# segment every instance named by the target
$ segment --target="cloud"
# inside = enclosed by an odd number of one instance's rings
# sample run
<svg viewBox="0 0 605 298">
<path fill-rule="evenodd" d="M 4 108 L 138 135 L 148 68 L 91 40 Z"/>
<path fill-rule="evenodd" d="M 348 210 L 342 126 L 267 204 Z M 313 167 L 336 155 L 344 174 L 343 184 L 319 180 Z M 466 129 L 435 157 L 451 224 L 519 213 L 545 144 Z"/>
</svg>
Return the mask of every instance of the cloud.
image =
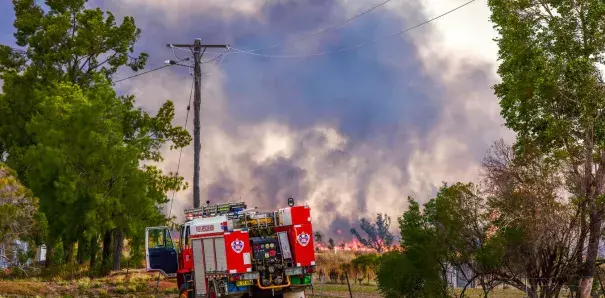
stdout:
<svg viewBox="0 0 605 298">
<path fill-rule="evenodd" d="M 346 231 L 362 216 L 373 216 L 380 211 L 398 217 L 407 207 L 406 197 L 410 195 L 423 202 L 431 198 L 443 181 L 470 181 L 476 178 L 478 164 L 488 146 L 499 137 L 513 138 L 502 125 L 497 101 L 489 87 L 496 82 L 493 48 L 489 40 L 490 28 L 484 3 L 477 3 L 437 22 L 389 41 L 346 52 L 309 59 L 273 59 L 230 53 L 219 69 L 214 65 L 204 64 L 204 72 L 212 73 L 203 79 L 201 184 L 203 201 L 243 200 L 262 209 L 284 206 L 289 196 L 312 206 L 316 227 L 331 236 L 339 229 Z M 144 33 L 139 47 L 151 53 L 152 61 L 170 59 L 173 53 L 161 46 L 166 43 L 187 42 L 198 36 L 209 42 L 227 42 L 235 46 L 248 49 L 269 45 L 314 31 L 345 19 L 370 5 L 361 1 L 257 1 L 221 3 L 183 0 L 170 2 L 134 0 L 119 6 L 121 14 L 133 15 Z M 450 7 L 435 9 L 437 1 L 412 2 L 395 1 L 331 33 L 266 51 L 270 54 L 308 53 L 331 50 L 367 41 L 416 24 Z M 154 112 L 167 99 L 175 100 L 177 110 L 176 124 L 183 126 L 191 88 L 191 78 L 186 69 L 174 67 L 120 83 L 120 91 L 137 94 L 138 102 L 146 109 Z M 192 197 L 191 189 L 177 194 L 172 213 L 182 217 L 182 209 L 190 206 Z M 181 158 L 180 172 L 191 182 L 193 158 L 192 147 L 187 147 Z M 178 152 L 165 150 L 165 171 L 175 171 L 179 157 Z M 470 40 L 459 42 L 463 35 L 475 36 L 477 46 Z M 108 1 L 105 8 L 116 11 L 117 1 Z M 192 114 L 187 127 L 192 132 Z"/>
</svg>

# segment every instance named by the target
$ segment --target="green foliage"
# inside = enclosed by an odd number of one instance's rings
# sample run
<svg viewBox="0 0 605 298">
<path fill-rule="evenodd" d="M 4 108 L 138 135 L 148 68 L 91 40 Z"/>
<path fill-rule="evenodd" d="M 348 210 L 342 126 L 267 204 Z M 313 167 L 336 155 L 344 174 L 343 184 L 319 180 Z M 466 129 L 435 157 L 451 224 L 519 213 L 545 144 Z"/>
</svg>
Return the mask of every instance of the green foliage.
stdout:
<svg viewBox="0 0 605 298">
<path fill-rule="evenodd" d="M 477 255 L 486 241 L 485 232 L 486 222 L 483 215 L 485 208 L 483 199 L 475 194 L 474 185 L 457 183 L 450 186 L 443 185 L 435 198 L 426 203 L 422 212 L 419 204 L 410 197 L 408 210 L 398 219 L 401 236 L 401 249 L 383 254 L 377 272 L 377 279 L 381 292 L 388 297 L 446 297 L 450 295 L 444 275 L 444 270 L 448 267 L 460 268 L 470 265 L 477 266 Z M 492 256 L 486 255 L 482 257 L 491 260 Z"/>
<path fill-rule="evenodd" d="M 361 275 L 361 278 L 357 278 L 361 281 L 365 276 L 368 284 L 370 281 L 371 275 L 377 271 L 380 261 L 380 257 L 376 254 L 362 254 L 351 261 L 350 268 L 354 270 L 356 276 Z"/>
<path fill-rule="evenodd" d="M 393 235 L 389 230 L 391 221 L 389 215 L 379 213 L 377 215 L 375 223 L 371 223 L 368 219 L 362 218 L 360 224 L 360 228 L 368 235 L 367 239 L 363 238 L 358 231 L 354 228 L 351 229 L 351 232 L 356 238 L 360 243 L 367 247 L 375 250 L 379 253 L 383 252 L 386 248 L 391 246 L 393 242 Z"/>
<path fill-rule="evenodd" d="M 517 156 L 522 159 L 530 155 L 540 155 L 554 162 L 564 162 L 568 169 L 565 174 L 567 191 L 580 199 L 577 205 L 581 230 L 574 245 L 579 252 L 586 246 L 584 263 L 579 257 L 577 262 L 584 264 L 582 286 L 582 297 L 588 296 L 595 271 L 605 207 L 599 200 L 605 189 L 605 118 L 602 114 L 605 107 L 605 83 L 603 74 L 597 67 L 605 63 L 605 1 L 564 1 L 558 0 L 528 1 L 488 0 L 492 20 L 499 35 L 497 39 L 500 62 L 498 72 L 502 81 L 494 86 L 495 93 L 499 99 L 506 125 L 517 133 Z"/>
<path fill-rule="evenodd" d="M 401 244 L 403 249 L 385 253 L 381 257 L 380 264 L 377 271 L 377 279 L 380 292 L 387 297 L 448 297 L 447 284 L 442 275 L 446 258 L 444 248 L 435 227 L 431 225 L 427 216 L 421 212 L 419 204 L 410 197 L 408 210 L 398 219 L 402 239 Z"/>
<path fill-rule="evenodd" d="M 425 205 L 424 215 L 429 226 L 433 228 L 439 243 L 432 244 L 436 254 L 442 256 L 443 260 L 453 266 L 460 267 L 472 262 L 477 251 L 481 249 L 486 240 L 486 228 L 488 224 L 485 212 L 487 206 L 484 198 L 476 194 L 475 186 L 471 184 L 456 183 L 450 186 L 444 185 L 441 187 L 436 197 Z"/>
<path fill-rule="evenodd" d="M 0 242 L 5 243 L 10 243 L 15 240 L 28 240 L 36 243 L 40 243 L 44 237 L 44 233 L 46 226 L 44 215 L 38 212 L 39 204 L 39 200 L 33 196 L 32 192 L 24 186 L 17 180 L 15 172 L 2 163 L 0 163 Z"/>
<path fill-rule="evenodd" d="M 381 257 L 380 269 L 377 274 L 377 279 L 379 287 L 379 291 L 387 298 L 412 297 L 437 297 L 437 295 L 431 296 L 432 291 L 425 286 L 424 279 L 421 271 L 411 259 L 408 254 L 396 251 L 385 252 Z"/>
<path fill-rule="evenodd" d="M 43 241 L 45 237 L 46 223 L 44 215 L 39 212 L 39 202 L 37 198 L 32 197 L 31 191 L 25 187 L 16 179 L 16 173 L 9 168 L 4 164 L 0 162 L 0 241 L 4 246 L 4 261 L 9 261 L 15 266 L 20 267 L 29 259 L 33 257 L 35 253 L 31 248 Z M 15 241 L 17 240 L 24 241 L 29 244 L 29 251 L 24 251 Z M 19 274 L 24 274 L 23 269 L 19 269 Z"/>
<path fill-rule="evenodd" d="M 67 81 L 83 86 L 92 83 L 95 73 L 102 73 L 108 80 L 122 66 L 127 66 L 136 71 L 144 67 L 148 55 L 144 52 L 136 58 L 131 58 L 130 53 L 134 53 L 134 46 L 140 35 L 141 30 L 136 27 L 133 17 L 125 17 L 120 25 L 116 24 L 115 16 L 110 12 L 104 12 L 100 8 L 92 9 L 85 9 L 86 0 L 74 0 L 46 1 L 47 10 L 43 10 L 34 0 L 13 0 L 16 19 L 14 23 L 16 31 L 15 36 L 17 45 L 27 48 L 26 55 L 31 64 L 29 65 L 42 75 L 44 79 L 50 78 Z"/>
<path fill-rule="evenodd" d="M 14 24 L 16 44 L 26 49 L 14 51 L 11 47 L 0 45 L 0 77 L 4 82 L 3 89 L 5 97 L 0 101 L 0 153 L 13 151 L 12 147 L 28 145 L 32 143 L 25 131 L 25 125 L 36 110 L 40 98 L 33 95 L 38 90 L 42 90 L 56 82 L 66 81 L 84 88 L 90 87 L 95 81 L 95 76 L 100 74 L 109 80 L 124 65 L 135 71 L 142 69 L 145 65 L 148 54 L 142 53 L 133 59 L 134 46 L 140 35 L 140 30 L 136 27 L 132 17 L 127 17 L 118 25 L 113 14 L 97 9 L 86 9 L 84 0 L 71 0 L 47 1 L 45 11 L 33 0 L 13 0 L 15 16 Z"/>
<path fill-rule="evenodd" d="M 110 84 L 112 76 L 124 65 L 138 72 L 145 64 L 148 55 L 144 53 L 135 58 L 130 57 L 140 33 L 131 17 L 126 17 L 118 26 L 113 15 L 100 9 L 86 9 L 84 0 L 47 1 L 48 9 L 43 10 L 32 0 L 14 0 L 16 43 L 27 49 L 19 51 L 0 45 L 0 78 L 4 80 L 3 91 L 0 95 L 0 156 L 6 156 L 7 163 L 14 168 L 24 183 L 40 200 L 40 209 L 48 220 L 47 246 L 58 257 L 50 259 L 57 263 L 63 262 L 59 254 L 62 248 L 68 258 L 73 254 L 74 242 L 116 230 L 122 231 L 126 237 L 132 237 L 132 246 L 139 249 L 143 240 L 138 235 L 143 234 L 145 226 L 163 223 L 165 219 L 158 207 L 167 202 L 166 194 L 168 190 L 186 187 L 182 178 L 171 173 L 165 174 L 156 166 L 140 166 L 144 161 L 162 161 L 160 151 L 167 143 L 173 148 L 185 147 L 192 139 L 183 128 L 171 126 L 174 115 L 174 104 L 168 100 L 153 117 L 136 106 L 134 96 L 117 96 Z"/>
<path fill-rule="evenodd" d="M 605 93 L 602 75 L 597 68 L 597 64 L 605 62 L 605 37 L 602 33 L 605 29 L 605 24 L 602 20 L 605 15 L 605 4 L 601 1 L 541 1 L 537 2 L 521 1 L 490 0 L 489 5 L 492 12 L 492 20 L 501 36 L 497 40 L 500 50 L 499 55 L 502 62 L 498 71 L 503 81 L 494 88 L 499 99 L 506 125 L 518 133 L 521 147 L 527 142 L 539 146 L 545 152 L 556 150 L 567 150 L 566 158 L 575 158 L 569 154 L 575 153 L 581 154 L 579 141 L 584 138 L 589 129 L 594 128 L 596 144 L 605 145 L 605 123 L 599 112 L 605 107 Z"/>
<path fill-rule="evenodd" d="M 383 254 L 377 276 L 379 287 L 386 296 L 442 297 L 448 295 L 443 274 L 446 268 L 457 269 L 468 282 L 473 280 L 479 284 L 487 295 L 496 285 L 504 283 L 536 297 L 540 295 L 551 297 L 572 280 L 579 268 L 577 261 L 582 252 L 574 247 L 579 230 L 576 208 L 561 197 L 561 176 L 556 164 L 541 156 L 526 156 L 522 159 L 516 159 L 513 148 L 499 141 L 492 149 L 483 162 L 484 188 L 480 189 L 472 184 L 456 183 L 442 186 L 435 197 L 425 204 L 422 211 L 418 203 L 410 198 L 408 210 L 398 219 L 401 233 L 401 250 Z M 542 281 L 530 287 L 522 281 L 526 278 Z"/>
</svg>

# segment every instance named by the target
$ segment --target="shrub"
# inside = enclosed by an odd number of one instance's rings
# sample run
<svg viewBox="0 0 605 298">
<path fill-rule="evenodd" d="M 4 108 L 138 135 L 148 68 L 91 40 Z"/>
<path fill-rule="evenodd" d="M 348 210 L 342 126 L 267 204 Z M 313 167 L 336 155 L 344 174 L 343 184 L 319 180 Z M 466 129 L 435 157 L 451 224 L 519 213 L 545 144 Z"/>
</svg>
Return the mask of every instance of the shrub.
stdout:
<svg viewBox="0 0 605 298">
<path fill-rule="evenodd" d="M 104 298 L 112 297 L 108 294 L 107 290 L 103 289 L 99 289 L 97 293 L 98 293 L 99 297 Z"/>
<path fill-rule="evenodd" d="M 121 285 L 119 285 L 115 287 L 114 292 L 118 294 L 123 294 L 127 293 L 127 291 L 125 287 Z"/>
</svg>

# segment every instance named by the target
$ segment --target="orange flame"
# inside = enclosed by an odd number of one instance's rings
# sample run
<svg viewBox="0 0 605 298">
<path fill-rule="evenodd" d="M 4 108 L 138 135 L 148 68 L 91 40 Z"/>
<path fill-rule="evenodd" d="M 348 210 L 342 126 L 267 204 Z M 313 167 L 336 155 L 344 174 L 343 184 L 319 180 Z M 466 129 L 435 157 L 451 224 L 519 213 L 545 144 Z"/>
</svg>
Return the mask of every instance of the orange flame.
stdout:
<svg viewBox="0 0 605 298">
<path fill-rule="evenodd" d="M 335 251 L 343 251 L 364 252 L 375 252 L 375 250 L 371 248 L 365 246 L 356 239 L 346 242 L 341 240 L 340 245 L 336 245 L 333 249 Z M 330 249 L 329 247 L 321 243 L 316 243 L 316 249 L 320 251 L 329 251 Z M 392 251 L 397 249 L 396 245 L 391 246 L 384 246 L 383 252 Z"/>
</svg>

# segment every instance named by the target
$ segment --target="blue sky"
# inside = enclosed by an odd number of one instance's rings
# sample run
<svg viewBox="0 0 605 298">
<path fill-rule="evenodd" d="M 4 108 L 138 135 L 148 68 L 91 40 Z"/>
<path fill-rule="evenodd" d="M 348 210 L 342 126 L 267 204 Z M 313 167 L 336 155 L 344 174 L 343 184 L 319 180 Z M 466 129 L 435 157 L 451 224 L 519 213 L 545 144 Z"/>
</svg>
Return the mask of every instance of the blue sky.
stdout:
<svg viewBox="0 0 605 298">
<path fill-rule="evenodd" d="M 512 136 L 502 126 L 496 99 L 489 88 L 495 83 L 495 53 L 485 1 L 478 1 L 470 6 L 405 35 L 354 50 L 305 59 L 268 58 L 239 53 L 229 53 L 221 65 L 204 64 L 205 77 L 202 109 L 202 197 L 215 201 L 242 199 L 253 205 L 268 208 L 284 204 L 290 195 L 312 206 L 320 229 L 331 235 L 338 229 L 347 230 L 361 216 L 371 216 L 379 211 L 398 216 L 406 209 L 408 195 L 426 202 L 443 182 L 476 180 L 478 164 L 491 142 Z M 142 36 L 136 50 L 150 52 L 149 67 L 155 67 L 174 57 L 165 43 L 187 43 L 198 37 L 209 43 L 227 43 L 238 49 L 253 49 L 268 46 L 330 26 L 383 1 L 297 0 L 170 1 L 150 0 L 97 0 L 89 3 L 112 11 L 118 16 L 131 15 L 142 30 Z M 260 52 L 269 55 L 301 55 L 335 50 L 393 33 L 451 9 L 466 1 L 421 1 L 393 0 L 392 2 L 341 27 L 309 39 Z M 176 124 L 183 125 L 192 81 L 185 68 L 172 67 L 116 85 L 120 92 L 135 94 L 141 107 L 153 112 L 166 100 L 174 100 L 177 110 Z M 12 3 L 0 1 L 0 43 L 12 45 Z M 181 174 L 191 180 L 192 150 L 187 147 L 181 160 Z M 192 195 L 190 190 L 177 194 L 176 213 L 189 206 Z M 179 153 L 166 150 L 163 169 L 175 171 Z M 183 51 L 175 51 L 180 56 L 188 55 Z M 131 74 L 125 71 L 118 78 Z"/>
</svg>

